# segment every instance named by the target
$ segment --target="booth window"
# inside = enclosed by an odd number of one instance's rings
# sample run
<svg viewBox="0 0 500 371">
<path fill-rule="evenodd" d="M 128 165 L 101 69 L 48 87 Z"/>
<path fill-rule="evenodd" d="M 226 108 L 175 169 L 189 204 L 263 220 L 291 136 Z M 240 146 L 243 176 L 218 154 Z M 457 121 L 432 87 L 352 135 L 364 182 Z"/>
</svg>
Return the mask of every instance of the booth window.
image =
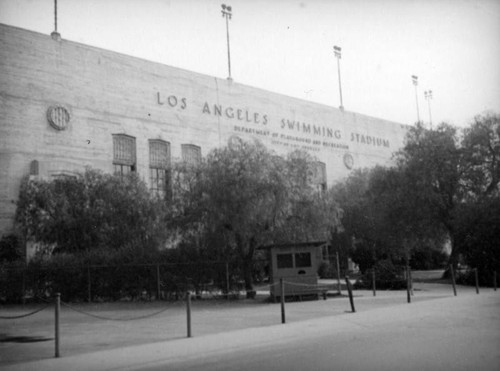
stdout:
<svg viewBox="0 0 500 371">
<path fill-rule="evenodd" d="M 160 197 L 164 197 L 170 194 L 171 182 L 170 163 L 171 165 L 170 143 L 162 140 L 149 140 L 150 168 L 150 191 Z"/>
<path fill-rule="evenodd" d="M 278 269 L 287 268 L 293 268 L 293 255 L 291 254 L 277 254 L 277 265 Z"/>
<path fill-rule="evenodd" d="M 129 173 L 136 171 L 136 145 L 135 138 L 124 134 L 113 134 L 113 163 L 114 173 L 122 176 Z"/>
<path fill-rule="evenodd" d="M 201 147 L 195 145 L 189 144 L 182 144 L 181 149 L 182 147 L 182 158 L 184 162 L 191 165 L 195 165 L 200 163 L 201 161 Z"/>
<path fill-rule="evenodd" d="M 301 268 L 310 267 L 312 266 L 311 261 L 311 255 L 309 252 L 305 252 L 303 253 L 296 253 L 295 256 L 295 264 L 296 268 Z"/>
</svg>

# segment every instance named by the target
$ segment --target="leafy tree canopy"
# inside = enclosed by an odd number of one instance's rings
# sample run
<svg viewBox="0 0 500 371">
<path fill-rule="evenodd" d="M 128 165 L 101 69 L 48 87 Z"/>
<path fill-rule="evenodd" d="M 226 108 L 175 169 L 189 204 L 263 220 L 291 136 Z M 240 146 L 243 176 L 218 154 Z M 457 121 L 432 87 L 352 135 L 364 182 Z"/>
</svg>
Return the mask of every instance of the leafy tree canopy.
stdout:
<svg viewBox="0 0 500 371">
<path fill-rule="evenodd" d="M 134 174 L 123 177 L 101 173 L 99 171 L 87 169 L 84 173 L 74 177 L 66 177 L 48 181 L 43 180 L 33 181 L 26 179 L 22 182 L 16 217 L 16 224 L 22 235 L 26 238 L 49 245 L 55 245 L 57 251 L 75 252 L 101 248 L 117 249 L 128 245 L 139 245 L 145 248 L 160 248 L 165 236 L 164 222 L 167 214 L 163 204 L 151 197 L 144 183 Z"/>
<path fill-rule="evenodd" d="M 457 263 L 459 252 L 470 257 L 471 246 L 464 244 L 464 231 L 479 233 L 478 222 L 482 227 L 491 229 L 494 218 L 482 217 L 490 214 L 486 209 L 486 205 L 494 205 L 499 197 L 500 167 L 500 116 L 492 114 L 476 117 L 471 126 L 461 132 L 448 124 L 440 124 L 436 130 L 428 130 L 419 124 L 409 130 L 405 147 L 396 154 L 396 166 L 389 168 L 377 168 L 355 172 L 344 182 L 335 187 L 336 196 L 344 212 L 343 224 L 346 229 L 365 250 L 361 255 L 365 261 L 370 254 L 374 263 L 377 255 L 390 253 L 395 257 L 399 251 L 408 258 L 413 252 L 423 253 L 422 246 L 434 249 L 448 240 L 451 245 L 451 263 Z M 471 234 L 466 240 L 478 242 L 479 236 Z M 474 218 L 464 218 L 464 214 L 476 215 Z"/>
</svg>

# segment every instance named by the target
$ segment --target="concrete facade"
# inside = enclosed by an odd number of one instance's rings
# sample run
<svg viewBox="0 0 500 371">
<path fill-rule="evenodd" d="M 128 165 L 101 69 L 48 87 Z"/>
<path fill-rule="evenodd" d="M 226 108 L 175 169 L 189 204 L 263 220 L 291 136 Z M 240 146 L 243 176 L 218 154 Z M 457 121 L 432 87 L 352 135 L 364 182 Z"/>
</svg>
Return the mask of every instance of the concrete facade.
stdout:
<svg viewBox="0 0 500 371">
<path fill-rule="evenodd" d="M 328 186 L 347 176 L 352 169 L 390 163 L 393 152 L 402 147 L 408 126 L 277 94 L 233 82 L 151 62 L 109 51 L 21 29 L 0 24 L 0 235 L 10 231 L 21 179 L 32 171 L 42 178 L 78 172 L 89 166 L 109 172 L 113 171 L 113 135 L 122 134 L 135 138 L 136 170 L 148 183 L 150 162 L 149 144 L 151 139 L 169 142 L 172 162 L 182 158 L 181 147 L 186 144 L 199 146 L 204 156 L 212 149 L 234 141 L 257 139 L 280 154 L 299 148 L 307 150 L 325 164 Z"/>
</svg>

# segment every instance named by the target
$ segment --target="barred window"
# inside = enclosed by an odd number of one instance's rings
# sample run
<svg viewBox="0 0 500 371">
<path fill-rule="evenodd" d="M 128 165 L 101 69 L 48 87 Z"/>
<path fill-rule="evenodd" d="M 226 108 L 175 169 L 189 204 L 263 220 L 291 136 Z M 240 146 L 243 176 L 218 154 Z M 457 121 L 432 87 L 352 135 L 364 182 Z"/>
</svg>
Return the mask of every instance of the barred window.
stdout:
<svg viewBox="0 0 500 371">
<path fill-rule="evenodd" d="M 160 197 L 164 197 L 170 194 L 171 184 L 170 163 L 171 165 L 170 147 L 170 143 L 160 140 L 149 140 L 150 166 L 150 190 Z"/>
<path fill-rule="evenodd" d="M 162 140 L 149 140 L 150 166 L 152 168 L 156 168 L 165 169 L 170 167 L 170 143 Z"/>
<path fill-rule="evenodd" d="M 189 164 L 197 164 L 201 162 L 201 147 L 195 145 L 189 144 L 182 144 L 182 157 L 183 161 Z"/>
<path fill-rule="evenodd" d="M 135 138 L 124 134 L 113 134 L 113 159 L 114 173 L 117 174 L 124 175 L 136 171 L 136 145 Z"/>
<path fill-rule="evenodd" d="M 32 160 L 30 164 L 30 171 L 29 175 L 35 176 L 39 175 L 39 164 L 38 160 Z"/>
</svg>

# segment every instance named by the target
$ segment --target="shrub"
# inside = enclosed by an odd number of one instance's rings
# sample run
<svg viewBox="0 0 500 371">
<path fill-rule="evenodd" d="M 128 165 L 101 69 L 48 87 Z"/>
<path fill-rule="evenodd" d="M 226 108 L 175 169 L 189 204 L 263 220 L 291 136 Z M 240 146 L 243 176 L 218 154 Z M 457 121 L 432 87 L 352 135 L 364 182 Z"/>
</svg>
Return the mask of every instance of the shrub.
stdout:
<svg viewBox="0 0 500 371">
<path fill-rule="evenodd" d="M 22 259 L 24 255 L 22 251 L 21 245 L 19 239 L 19 237 L 15 234 L 10 234 L 3 236 L 0 240 L 0 262 L 7 262 L 18 261 Z"/>
<path fill-rule="evenodd" d="M 24 287 L 26 278 L 25 273 L 25 265 L 21 262 L 7 262 L 0 265 L 0 301 L 6 303 L 19 303 L 22 301 L 24 294 Z"/>
<path fill-rule="evenodd" d="M 334 273 L 335 275 L 336 271 L 329 262 L 323 261 L 322 261 L 318 269 L 318 276 L 323 279 L 328 278 L 334 278 Z"/>
<path fill-rule="evenodd" d="M 399 266 L 394 266 L 391 260 L 380 260 L 371 268 L 375 270 L 375 281 L 377 289 L 388 290 L 397 290 L 404 289 L 408 286 L 404 277 L 403 268 Z M 354 288 L 361 289 L 372 289 L 372 270 L 367 270 L 357 281 Z"/>
</svg>

